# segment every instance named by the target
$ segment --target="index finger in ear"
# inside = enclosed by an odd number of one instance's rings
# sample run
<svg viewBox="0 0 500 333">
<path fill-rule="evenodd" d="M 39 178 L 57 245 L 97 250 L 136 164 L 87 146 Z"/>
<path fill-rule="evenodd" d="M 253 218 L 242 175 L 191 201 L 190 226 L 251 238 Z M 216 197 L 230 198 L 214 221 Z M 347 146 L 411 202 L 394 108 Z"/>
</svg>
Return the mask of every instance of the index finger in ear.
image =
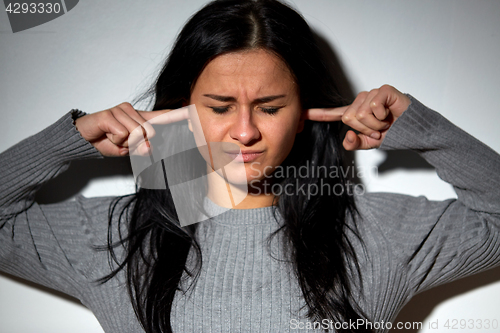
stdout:
<svg viewBox="0 0 500 333">
<path fill-rule="evenodd" d="M 173 110 L 142 111 L 138 111 L 145 120 L 147 120 L 151 124 L 168 124 L 184 120 L 189 119 L 189 111 L 187 107 Z"/>
<path fill-rule="evenodd" d="M 149 140 L 153 137 L 155 132 L 152 125 L 165 125 L 187 119 L 189 119 L 188 107 L 172 110 L 141 111 L 137 111 L 139 114 L 145 121 L 132 131 L 129 136 L 129 147 L 131 147 L 131 154 L 134 154 L 142 149 L 145 151 L 141 146 L 145 144 L 149 147 L 150 143 Z M 153 132 L 153 136 L 149 134 Z"/>
<path fill-rule="evenodd" d="M 341 121 L 343 115 L 349 106 L 342 106 L 344 107 L 330 108 L 314 108 L 306 110 L 306 114 L 305 119 L 316 121 L 326 122 L 333 121 Z"/>
</svg>

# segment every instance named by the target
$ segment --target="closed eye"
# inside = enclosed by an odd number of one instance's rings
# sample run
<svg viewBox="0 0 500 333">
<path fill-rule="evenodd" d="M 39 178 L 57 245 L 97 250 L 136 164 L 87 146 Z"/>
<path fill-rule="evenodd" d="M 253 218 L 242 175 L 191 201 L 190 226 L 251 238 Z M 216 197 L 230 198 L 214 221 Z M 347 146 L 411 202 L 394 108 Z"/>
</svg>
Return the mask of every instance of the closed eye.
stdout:
<svg viewBox="0 0 500 333">
<path fill-rule="evenodd" d="M 222 114 L 228 111 L 229 109 L 229 107 L 210 107 L 213 111 L 214 113 L 218 114 Z"/>
<path fill-rule="evenodd" d="M 281 108 L 282 107 L 259 107 L 260 110 L 267 114 L 272 115 L 276 114 Z M 218 114 L 222 114 L 226 113 L 229 109 L 229 106 L 225 107 L 210 107 L 213 111 L 214 113 Z"/>
<path fill-rule="evenodd" d="M 266 113 L 270 115 L 273 115 L 277 113 L 280 108 L 281 107 L 270 107 L 264 108 L 266 107 L 260 107 L 261 110 Z"/>
</svg>

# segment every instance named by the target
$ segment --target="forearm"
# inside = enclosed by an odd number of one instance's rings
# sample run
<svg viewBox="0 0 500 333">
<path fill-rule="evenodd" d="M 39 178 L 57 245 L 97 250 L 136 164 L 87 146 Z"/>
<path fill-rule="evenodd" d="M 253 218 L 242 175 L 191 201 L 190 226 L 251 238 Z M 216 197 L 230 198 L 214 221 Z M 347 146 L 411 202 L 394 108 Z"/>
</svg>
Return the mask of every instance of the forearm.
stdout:
<svg viewBox="0 0 500 333">
<path fill-rule="evenodd" d="M 438 174 L 443 180 L 453 185 L 458 194 L 458 200 L 432 201 L 422 196 L 416 197 L 391 193 L 371 193 L 357 198 L 360 213 L 367 221 L 360 226 L 364 229 L 369 265 L 380 269 L 374 275 L 386 275 L 381 283 L 395 279 L 403 279 L 409 296 L 435 286 L 500 265 L 500 201 L 498 187 L 499 183 L 500 157 L 497 153 L 451 123 L 439 114 L 427 108 L 412 97 L 412 102 L 408 109 L 396 120 L 387 133 L 382 145 L 381 149 L 413 149 L 435 167 Z M 380 288 L 390 287 L 390 283 Z"/>
<path fill-rule="evenodd" d="M 102 157 L 100 153 L 80 135 L 73 123 L 74 119 L 79 113 L 69 112 L 51 126 L 15 145 L 0 155 L 0 173 L 2 181 L 0 185 L 0 244 L 0 270 L 64 292 L 79 298 L 77 286 L 83 283 L 82 273 L 94 254 L 90 245 L 89 218 L 93 214 L 86 214 L 78 201 L 72 201 L 54 205 L 42 206 L 34 203 L 34 194 L 41 185 L 65 170 L 71 160 Z M 92 208 L 92 213 L 98 212 L 97 208 Z"/>
<path fill-rule="evenodd" d="M 410 95 L 412 102 L 410 107 L 392 126 L 382 144 L 381 149 L 411 149 L 416 151 L 432 165 L 436 168 L 437 174 L 445 181 L 453 185 L 459 200 L 465 205 L 473 210 L 491 213 L 500 214 L 500 165 L 500 156 L 495 151 L 451 123 L 438 113 L 426 107 Z"/>
<path fill-rule="evenodd" d="M 83 139 L 73 124 L 74 118 L 82 113 L 73 110 L 44 130 L 24 140 L 0 154 L 0 177 L 2 181 L 0 185 L 0 216 L 4 218 L 18 213 L 31 206 L 37 188 L 66 169 L 71 160 L 90 158 L 98 158 L 103 157 L 92 145 Z"/>
</svg>

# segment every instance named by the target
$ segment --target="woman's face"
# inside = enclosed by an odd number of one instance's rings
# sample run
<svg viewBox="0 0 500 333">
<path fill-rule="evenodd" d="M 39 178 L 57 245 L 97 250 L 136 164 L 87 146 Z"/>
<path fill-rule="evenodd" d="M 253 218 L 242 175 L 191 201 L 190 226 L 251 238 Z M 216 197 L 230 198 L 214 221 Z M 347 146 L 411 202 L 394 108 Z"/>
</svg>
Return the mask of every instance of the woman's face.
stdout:
<svg viewBox="0 0 500 333">
<path fill-rule="evenodd" d="M 225 54 L 217 57 L 205 67 L 194 86 L 189 103 L 195 104 L 206 141 L 213 142 L 233 143 L 233 145 L 222 144 L 222 154 L 238 163 L 240 169 L 242 164 L 246 172 L 245 179 L 240 178 L 238 182 L 249 182 L 262 179 L 271 174 L 275 167 L 279 166 L 290 152 L 296 135 L 303 127 L 302 111 L 298 93 L 298 87 L 286 65 L 276 56 L 261 49 Z M 237 155 L 237 148 L 241 149 L 241 155 Z"/>
</svg>

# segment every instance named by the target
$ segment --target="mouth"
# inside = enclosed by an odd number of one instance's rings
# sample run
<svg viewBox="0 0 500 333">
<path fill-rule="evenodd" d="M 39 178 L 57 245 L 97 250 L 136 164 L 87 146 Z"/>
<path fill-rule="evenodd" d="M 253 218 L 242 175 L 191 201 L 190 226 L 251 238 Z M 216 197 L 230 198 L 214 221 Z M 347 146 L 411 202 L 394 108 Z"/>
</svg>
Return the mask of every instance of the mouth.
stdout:
<svg viewBox="0 0 500 333">
<path fill-rule="evenodd" d="M 261 156 L 264 152 L 265 151 L 259 150 L 242 150 L 240 155 L 240 150 L 228 150 L 230 151 L 225 151 L 226 154 L 230 156 L 233 161 L 237 162 L 241 162 L 245 163 L 254 161 L 256 159 Z"/>
</svg>

